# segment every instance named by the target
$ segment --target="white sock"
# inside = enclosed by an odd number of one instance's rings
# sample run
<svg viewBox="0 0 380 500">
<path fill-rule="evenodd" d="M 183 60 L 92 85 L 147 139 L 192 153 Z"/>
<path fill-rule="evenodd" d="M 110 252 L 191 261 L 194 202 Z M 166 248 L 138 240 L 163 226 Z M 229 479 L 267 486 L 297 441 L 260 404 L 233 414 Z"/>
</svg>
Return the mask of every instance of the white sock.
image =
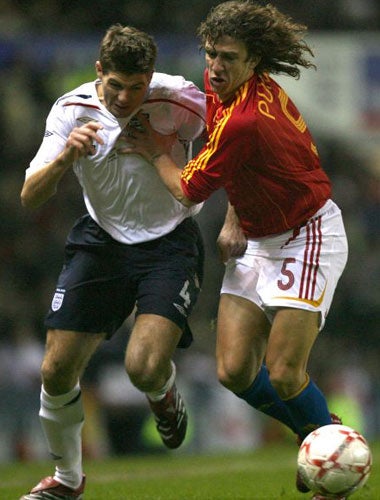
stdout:
<svg viewBox="0 0 380 500">
<path fill-rule="evenodd" d="M 79 382 L 71 391 L 60 396 L 49 396 L 42 386 L 41 393 L 41 405 L 39 414 L 42 427 L 48 443 L 50 453 L 55 462 L 56 466 L 55 479 L 67 486 L 74 489 L 78 488 L 82 481 L 82 441 L 81 434 L 84 418 Z"/>
<path fill-rule="evenodd" d="M 176 375 L 176 367 L 173 361 L 171 361 L 172 368 L 172 372 L 169 378 L 165 384 L 162 388 L 156 391 L 146 393 L 149 399 L 154 402 L 162 400 L 165 396 L 168 391 L 173 387 L 175 381 Z"/>
</svg>

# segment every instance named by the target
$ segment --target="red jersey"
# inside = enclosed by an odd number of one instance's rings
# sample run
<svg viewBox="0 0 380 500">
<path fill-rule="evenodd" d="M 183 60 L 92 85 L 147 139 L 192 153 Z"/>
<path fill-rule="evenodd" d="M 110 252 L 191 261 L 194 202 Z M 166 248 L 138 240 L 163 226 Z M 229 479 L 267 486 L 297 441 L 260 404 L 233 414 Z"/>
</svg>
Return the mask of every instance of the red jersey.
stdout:
<svg viewBox="0 0 380 500">
<path fill-rule="evenodd" d="M 283 232 L 301 225 L 317 211 L 331 195 L 331 184 L 320 163 L 316 146 L 303 118 L 283 89 L 268 75 L 261 76 L 255 75 L 241 86 L 230 101 L 222 103 L 210 88 L 207 69 L 204 76 L 207 101 L 207 119 L 208 141 L 197 156 L 187 164 L 182 174 L 182 188 L 187 198 L 195 202 L 205 201 L 216 189 L 224 187 L 230 202 L 234 207 L 245 234 L 249 237 L 255 238 Z"/>
</svg>

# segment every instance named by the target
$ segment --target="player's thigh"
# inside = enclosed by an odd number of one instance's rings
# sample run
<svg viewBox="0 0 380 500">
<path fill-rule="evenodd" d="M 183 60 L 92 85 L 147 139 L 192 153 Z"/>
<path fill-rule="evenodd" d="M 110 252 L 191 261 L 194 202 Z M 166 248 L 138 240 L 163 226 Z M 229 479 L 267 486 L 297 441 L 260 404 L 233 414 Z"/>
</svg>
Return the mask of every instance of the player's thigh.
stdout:
<svg viewBox="0 0 380 500">
<path fill-rule="evenodd" d="M 264 313 L 256 304 L 245 298 L 230 294 L 222 293 L 220 300 L 218 315 L 217 338 L 216 350 L 218 365 L 218 371 L 223 370 L 228 371 L 232 376 L 234 372 L 240 372 L 240 370 L 257 372 L 263 360 L 265 354 L 267 339 L 269 333 L 270 325 Z"/>
<path fill-rule="evenodd" d="M 106 333 L 90 333 L 50 329 L 47 333 L 45 353 L 42 365 L 42 375 L 45 387 L 50 395 L 54 395 L 55 390 L 60 393 L 65 390 L 69 391 L 75 384 L 82 375 L 87 365 L 93 354 L 99 345 L 106 337 Z"/>
</svg>

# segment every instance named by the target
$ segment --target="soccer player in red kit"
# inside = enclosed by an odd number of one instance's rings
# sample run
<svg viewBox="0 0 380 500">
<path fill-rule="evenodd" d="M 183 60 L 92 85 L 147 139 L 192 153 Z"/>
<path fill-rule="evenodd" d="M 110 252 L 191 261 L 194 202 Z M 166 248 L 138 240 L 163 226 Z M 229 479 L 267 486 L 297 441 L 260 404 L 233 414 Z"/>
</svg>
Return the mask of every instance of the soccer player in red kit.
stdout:
<svg viewBox="0 0 380 500">
<path fill-rule="evenodd" d="M 169 153 L 172 137 L 159 135 L 151 126 L 147 117 L 140 117 L 144 130 L 130 130 L 133 147 L 126 147 L 125 152 L 138 152 L 154 165 L 170 192 L 187 207 L 205 200 L 216 190 L 224 187 L 229 201 L 227 217 L 218 240 L 226 266 L 219 305 L 216 349 L 219 381 L 253 407 L 287 425 L 301 440 L 316 427 L 340 421 L 329 412 L 325 397 L 307 373 L 308 360 L 314 343 L 325 322 L 335 289 L 347 261 L 347 240 L 340 210 L 332 200 L 330 180 L 321 166 L 316 146 L 304 120 L 294 104 L 269 74 L 284 73 L 297 78 L 300 73 L 298 66 L 307 68 L 314 65 L 306 58 L 313 53 L 304 40 L 305 26 L 296 23 L 269 4 L 264 7 L 246 0 L 234 0 L 216 5 L 198 30 L 206 60 L 205 83 L 207 102 L 208 141 L 198 155 L 179 171 Z M 298 476 L 296 485 L 301 492 L 309 491 Z"/>
</svg>

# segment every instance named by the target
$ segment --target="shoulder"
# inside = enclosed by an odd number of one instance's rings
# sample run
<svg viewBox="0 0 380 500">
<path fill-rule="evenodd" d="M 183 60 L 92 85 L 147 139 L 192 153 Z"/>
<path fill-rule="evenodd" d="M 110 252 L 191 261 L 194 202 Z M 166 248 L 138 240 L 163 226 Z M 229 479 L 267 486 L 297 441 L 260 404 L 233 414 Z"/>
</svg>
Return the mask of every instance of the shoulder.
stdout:
<svg viewBox="0 0 380 500">
<path fill-rule="evenodd" d="M 79 122 L 84 123 L 93 120 L 98 120 L 105 114 L 99 101 L 96 90 L 95 81 L 86 83 L 59 97 L 52 107 L 48 119 L 49 121 L 54 120 L 56 124 L 66 122 L 72 126 Z"/>
<path fill-rule="evenodd" d="M 196 86 L 194 82 L 187 80 L 182 75 L 171 75 L 164 73 L 155 72 L 150 85 L 148 100 L 156 98 L 165 98 L 179 100 L 185 99 L 188 94 L 203 96 L 203 92 Z"/>
<path fill-rule="evenodd" d="M 63 107 L 72 106 L 78 106 L 99 107 L 99 102 L 98 97 L 96 91 L 95 81 L 85 83 L 61 96 L 55 103 L 55 106 Z"/>
<path fill-rule="evenodd" d="M 96 92 L 95 81 L 81 85 L 66 93 L 56 100 L 49 113 L 46 120 L 48 128 L 52 130 L 60 130 L 62 134 L 66 134 L 75 126 L 79 126 L 89 121 L 104 119 L 104 111 L 102 108 Z"/>
<path fill-rule="evenodd" d="M 186 80 L 183 76 L 179 75 L 172 75 L 165 73 L 158 72 L 154 72 L 151 82 L 150 86 L 152 91 L 158 91 L 161 89 L 166 89 L 176 91 L 174 90 L 179 90 L 186 86 L 190 84 L 195 85 L 191 82 Z"/>
</svg>

